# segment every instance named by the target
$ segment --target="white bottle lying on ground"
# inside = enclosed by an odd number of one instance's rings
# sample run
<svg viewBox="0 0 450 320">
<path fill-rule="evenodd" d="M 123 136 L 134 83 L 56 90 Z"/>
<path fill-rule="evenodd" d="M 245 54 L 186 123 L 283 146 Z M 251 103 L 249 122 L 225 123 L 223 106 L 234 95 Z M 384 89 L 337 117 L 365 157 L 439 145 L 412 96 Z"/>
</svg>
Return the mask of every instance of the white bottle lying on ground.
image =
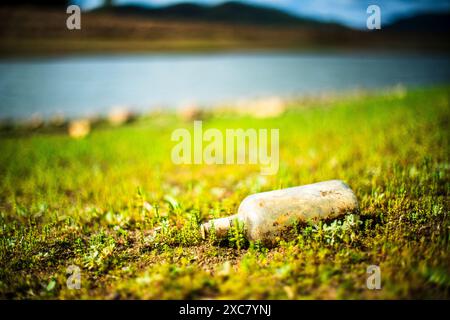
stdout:
<svg viewBox="0 0 450 320">
<path fill-rule="evenodd" d="M 273 246 L 276 242 L 276 237 L 284 239 L 288 229 L 296 222 L 303 222 L 337 218 L 358 209 L 358 202 L 355 195 L 348 185 L 338 179 L 285 189 L 259 193 L 246 197 L 239 206 L 238 213 L 228 217 L 211 220 L 201 226 L 202 237 L 206 238 L 213 227 L 217 238 L 222 239 L 226 237 L 229 229 L 235 219 L 242 221 L 244 225 L 244 231 L 248 240 L 253 241 L 260 240 L 265 246 Z"/>
</svg>

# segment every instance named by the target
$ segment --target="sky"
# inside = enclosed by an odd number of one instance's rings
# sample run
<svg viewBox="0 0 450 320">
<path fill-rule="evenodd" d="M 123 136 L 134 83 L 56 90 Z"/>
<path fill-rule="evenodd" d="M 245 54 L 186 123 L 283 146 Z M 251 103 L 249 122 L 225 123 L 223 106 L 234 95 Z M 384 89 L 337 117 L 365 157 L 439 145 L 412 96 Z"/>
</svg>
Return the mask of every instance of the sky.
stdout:
<svg viewBox="0 0 450 320">
<path fill-rule="evenodd" d="M 366 20 L 368 16 L 366 12 L 368 6 L 374 4 L 379 6 L 381 10 L 381 23 L 388 23 L 400 17 L 412 15 L 423 12 L 435 12 L 450 11 L 450 0 L 241 0 L 240 2 L 251 4 L 256 4 L 274 7 L 302 17 L 312 18 L 323 21 L 339 22 L 350 27 L 363 29 L 366 28 Z M 211 5 L 227 2 L 223 0 L 114 0 L 118 4 L 141 4 L 155 6 L 161 6 L 184 2 L 188 2 Z M 104 0 L 73 0 L 72 2 L 79 5 L 84 9 L 88 10 L 96 7 L 102 4 Z"/>
</svg>

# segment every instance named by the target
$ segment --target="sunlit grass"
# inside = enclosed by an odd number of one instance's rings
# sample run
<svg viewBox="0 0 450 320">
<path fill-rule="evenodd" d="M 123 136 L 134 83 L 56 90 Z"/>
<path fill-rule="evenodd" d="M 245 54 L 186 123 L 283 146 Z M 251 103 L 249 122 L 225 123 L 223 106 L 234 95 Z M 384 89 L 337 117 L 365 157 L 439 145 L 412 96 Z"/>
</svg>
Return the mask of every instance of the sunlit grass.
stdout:
<svg viewBox="0 0 450 320">
<path fill-rule="evenodd" d="M 426 89 L 381 91 L 375 94 L 350 95 L 300 101 L 291 104 L 285 114 L 276 118 L 256 119 L 246 116 L 207 117 L 204 121 L 204 128 L 280 128 L 280 170 L 276 176 L 259 176 L 259 166 L 240 166 L 174 165 L 170 159 L 172 129 L 182 127 L 192 129 L 192 122 L 185 122 L 173 115 L 162 115 L 152 118 L 144 117 L 131 124 L 116 128 L 105 126 L 95 129 L 85 139 L 75 140 L 62 133 L 41 133 L 0 138 L 0 297 L 15 298 L 290 298 L 450 298 L 450 290 L 449 147 L 449 87 Z M 331 223 L 294 227 L 295 240 L 271 249 L 239 240 L 239 231 L 219 245 L 214 239 L 200 240 L 199 224 L 209 219 L 234 214 L 242 198 L 252 193 L 335 178 L 345 180 L 357 194 L 361 209 L 358 217 L 350 217 Z M 71 290 L 66 287 L 66 268 L 71 264 L 80 266 L 82 273 L 81 290 Z M 366 270 L 369 265 L 380 265 L 382 289 L 373 291 L 366 288 Z"/>
</svg>

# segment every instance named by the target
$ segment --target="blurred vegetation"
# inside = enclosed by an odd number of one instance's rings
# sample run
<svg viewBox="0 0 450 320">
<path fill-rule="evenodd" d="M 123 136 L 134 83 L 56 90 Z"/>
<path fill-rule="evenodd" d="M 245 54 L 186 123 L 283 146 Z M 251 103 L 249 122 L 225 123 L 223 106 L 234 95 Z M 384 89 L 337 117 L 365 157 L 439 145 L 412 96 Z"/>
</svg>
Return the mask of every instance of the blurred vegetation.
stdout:
<svg viewBox="0 0 450 320">
<path fill-rule="evenodd" d="M 63 131 L 46 131 L 14 135 L 14 127 L 0 138 L 0 297 L 17 299 L 72 298 L 143 298 L 147 299 L 210 298 L 260 299 L 411 298 L 450 298 L 449 139 L 449 87 L 407 90 L 401 87 L 390 90 L 343 95 L 331 95 L 291 102 L 284 114 L 273 118 L 260 119 L 235 114 L 217 115 L 213 112 L 204 118 L 204 127 L 227 128 L 280 128 L 280 170 L 276 176 L 260 176 L 258 166 L 173 165 L 170 159 L 172 129 L 180 127 L 192 128 L 192 123 L 170 113 L 137 118 L 134 122 L 117 127 L 103 125 L 96 127 L 85 139 L 72 139 Z M 213 236 L 205 241 L 200 238 L 199 225 L 209 219 L 234 214 L 242 198 L 252 193 L 316 182 L 335 178 L 346 180 L 360 200 L 360 213 L 318 224 L 297 225 L 292 229 L 294 239 L 269 250 L 258 243 L 249 243 L 243 236 L 241 227 L 236 225 L 225 242 L 219 244 Z M 66 269 L 70 264 L 81 267 L 81 290 L 71 290 L 66 287 Z M 368 265 L 380 265 L 382 290 L 366 289 L 367 269 Z"/>
<path fill-rule="evenodd" d="M 399 27 L 395 25 L 383 25 L 383 29 L 375 32 L 350 29 L 340 25 L 290 16 L 280 11 L 230 2 L 211 7 L 188 4 L 181 4 L 160 8 L 146 8 L 132 5 L 108 6 L 81 14 L 81 30 L 68 30 L 66 26 L 67 14 L 65 8 L 58 6 L 65 1 L 48 0 L 46 5 L 36 5 L 34 0 L 19 2 L 28 6 L 8 3 L 0 4 L 0 55 L 5 56 L 83 53 L 181 51 L 236 50 L 272 50 L 276 49 L 303 50 L 331 49 L 336 50 L 400 50 L 437 51 L 448 55 L 449 49 L 448 35 L 450 32 L 448 24 L 448 13 L 413 17 L 402 21 Z"/>
</svg>

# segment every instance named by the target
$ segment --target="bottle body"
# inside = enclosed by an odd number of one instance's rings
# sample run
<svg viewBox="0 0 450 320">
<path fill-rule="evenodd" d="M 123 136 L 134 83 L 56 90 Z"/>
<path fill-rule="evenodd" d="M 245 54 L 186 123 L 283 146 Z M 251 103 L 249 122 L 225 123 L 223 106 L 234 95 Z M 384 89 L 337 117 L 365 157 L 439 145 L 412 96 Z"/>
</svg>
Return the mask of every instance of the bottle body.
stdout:
<svg viewBox="0 0 450 320">
<path fill-rule="evenodd" d="M 323 182 L 255 194 L 245 198 L 240 205 L 237 214 L 229 217 L 212 220 L 201 227 L 203 238 L 209 232 L 213 225 L 217 238 L 224 238 L 235 219 L 243 221 L 246 238 L 251 241 L 260 241 L 267 246 L 275 244 L 277 238 L 285 238 L 288 230 L 296 222 L 318 221 L 324 219 L 333 219 L 358 209 L 358 202 L 352 190 L 343 182 L 339 180 L 332 180 Z"/>
</svg>

